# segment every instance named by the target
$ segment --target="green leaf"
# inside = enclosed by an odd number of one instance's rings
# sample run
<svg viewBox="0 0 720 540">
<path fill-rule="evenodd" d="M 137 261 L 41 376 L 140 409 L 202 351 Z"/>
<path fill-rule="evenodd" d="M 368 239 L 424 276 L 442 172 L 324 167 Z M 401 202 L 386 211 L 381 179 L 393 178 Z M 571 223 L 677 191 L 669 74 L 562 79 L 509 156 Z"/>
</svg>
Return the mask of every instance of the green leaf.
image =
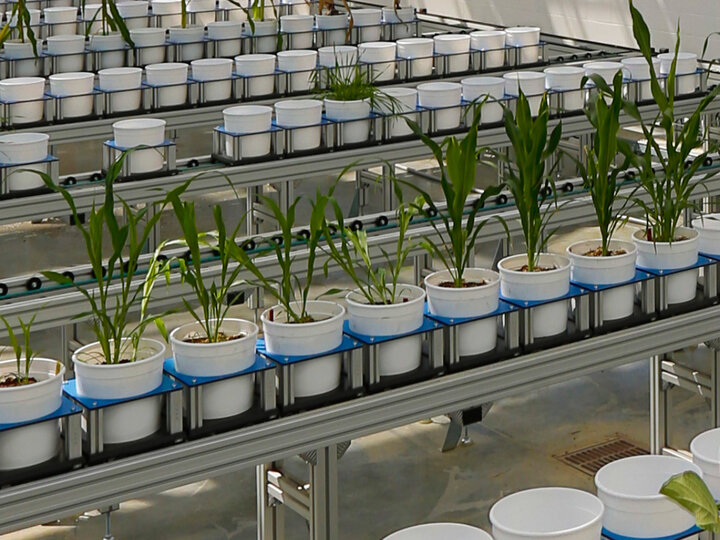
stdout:
<svg viewBox="0 0 720 540">
<path fill-rule="evenodd" d="M 716 533 L 720 532 L 720 519 L 717 505 L 707 486 L 699 476 L 694 471 L 687 471 L 673 476 L 662 486 L 660 493 L 668 497 L 694 515 L 697 524 L 701 529 L 711 531 Z"/>
</svg>

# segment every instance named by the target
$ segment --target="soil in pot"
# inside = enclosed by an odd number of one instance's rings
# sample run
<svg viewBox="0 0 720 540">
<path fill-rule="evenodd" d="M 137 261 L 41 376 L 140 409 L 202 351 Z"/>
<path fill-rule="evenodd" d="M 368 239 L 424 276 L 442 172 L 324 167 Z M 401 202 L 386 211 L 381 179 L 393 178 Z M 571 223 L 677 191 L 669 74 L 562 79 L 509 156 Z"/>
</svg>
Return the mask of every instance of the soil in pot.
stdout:
<svg viewBox="0 0 720 540">
<path fill-rule="evenodd" d="M 17 387 L 24 386 L 38 382 L 35 378 L 31 376 L 24 380 L 19 377 L 15 374 L 7 374 L 0 377 L 0 388 L 12 388 Z"/>
</svg>

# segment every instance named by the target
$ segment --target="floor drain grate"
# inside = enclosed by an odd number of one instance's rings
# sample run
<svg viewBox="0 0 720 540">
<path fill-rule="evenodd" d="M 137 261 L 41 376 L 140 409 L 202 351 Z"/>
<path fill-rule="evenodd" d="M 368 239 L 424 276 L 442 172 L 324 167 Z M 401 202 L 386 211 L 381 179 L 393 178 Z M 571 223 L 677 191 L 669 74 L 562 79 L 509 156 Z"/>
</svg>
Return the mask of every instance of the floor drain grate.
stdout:
<svg viewBox="0 0 720 540">
<path fill-rule="evenodd" d="M 622 438 L 613 438 L 613 439 L 555 457 L 562 462 L 582 472 L 592 476 L 603 466 L 611 462 L 619 459 L 628 457 L 648 454 L 648 451 Z"/>
</svg>

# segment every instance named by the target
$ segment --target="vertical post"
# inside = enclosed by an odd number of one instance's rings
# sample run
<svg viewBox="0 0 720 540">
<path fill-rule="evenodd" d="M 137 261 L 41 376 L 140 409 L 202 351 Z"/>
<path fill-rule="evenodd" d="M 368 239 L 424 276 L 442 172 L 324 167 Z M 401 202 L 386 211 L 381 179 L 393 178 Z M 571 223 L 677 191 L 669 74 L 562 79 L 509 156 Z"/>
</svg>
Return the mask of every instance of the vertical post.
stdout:
<svg viewBox="0 0 720 540">
<path fill-rule="evenodd" d="M 392 182 L 394 175 L 394 165 L 383 164 L 382 169 L 383 169 L 382 178 L 383 202 L 383 211 L 389 211 L 394 209 L 396 204 Z"/>
<path fill-rule="evenodd" d="M 257 536 L 258 540 L 282 540 L 284 537 L 284 510 L 283 505 L 279 505 L 269 499 L 267 481 L 267 475 L 269 470 L 274 467 L 274 463 L 260 465 L 256 467 L 257 499 Z"/>
<path fill-rule="evenodd" d="M 720 351 L 713 349 L 713 359 L 711 365 L 711 380 L 712 386 L 711 409 L 713 425 L 715 428 L 720 427 L 720 386 L 719 382 L 720 370 Z"/>
<path fill-rule="evenodd" d="M 310 536 L 311 540 L 334 540 L 338 538 L 339 531 L 338 526 L 337 485 L 337 444 L 333 444 L 317 450 L 317 463 L 311 466 L 311 480 L 310 485 L 311 505 Z"/>
<path fill-rule="evenodd" d="M 667 439 L 667 391 L 662 380 L 662 370 L 661 366 L 664 355 L 656 355 L 650 358 L 650 450 L 651 454 L 661 454 L 663 449 L 666 445 Z"/>
</svg>

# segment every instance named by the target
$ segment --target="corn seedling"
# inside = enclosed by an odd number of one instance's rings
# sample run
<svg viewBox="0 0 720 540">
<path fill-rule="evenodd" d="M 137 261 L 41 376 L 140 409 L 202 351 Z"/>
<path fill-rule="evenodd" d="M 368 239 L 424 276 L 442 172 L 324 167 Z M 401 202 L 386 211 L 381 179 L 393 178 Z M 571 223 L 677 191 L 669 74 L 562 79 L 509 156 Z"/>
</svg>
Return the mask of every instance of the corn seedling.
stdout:
<svg viewBox="0 0 720 540">
<path fill-rule="evenodd" d="M 18 318 L 18 322 L 22 333 L 22 342 L 5 317 L 0 316 L 8 334 L 8 339 L 15 358 L 16 366 L 16 371 L 10 375 L 18 386 L 31 384 L 30 372 L 34 358 L 38 355 L 31 347 L 31 343 L 30 334 L 32 325 L 36 319 L 36 314 L 32 316 L 29 322 L 25 323 L 22 319 Z M 0 377 L 1 382 L 3 377 Z M 58 371 L 60 366 L 58 365 Z"/>
</svg>

